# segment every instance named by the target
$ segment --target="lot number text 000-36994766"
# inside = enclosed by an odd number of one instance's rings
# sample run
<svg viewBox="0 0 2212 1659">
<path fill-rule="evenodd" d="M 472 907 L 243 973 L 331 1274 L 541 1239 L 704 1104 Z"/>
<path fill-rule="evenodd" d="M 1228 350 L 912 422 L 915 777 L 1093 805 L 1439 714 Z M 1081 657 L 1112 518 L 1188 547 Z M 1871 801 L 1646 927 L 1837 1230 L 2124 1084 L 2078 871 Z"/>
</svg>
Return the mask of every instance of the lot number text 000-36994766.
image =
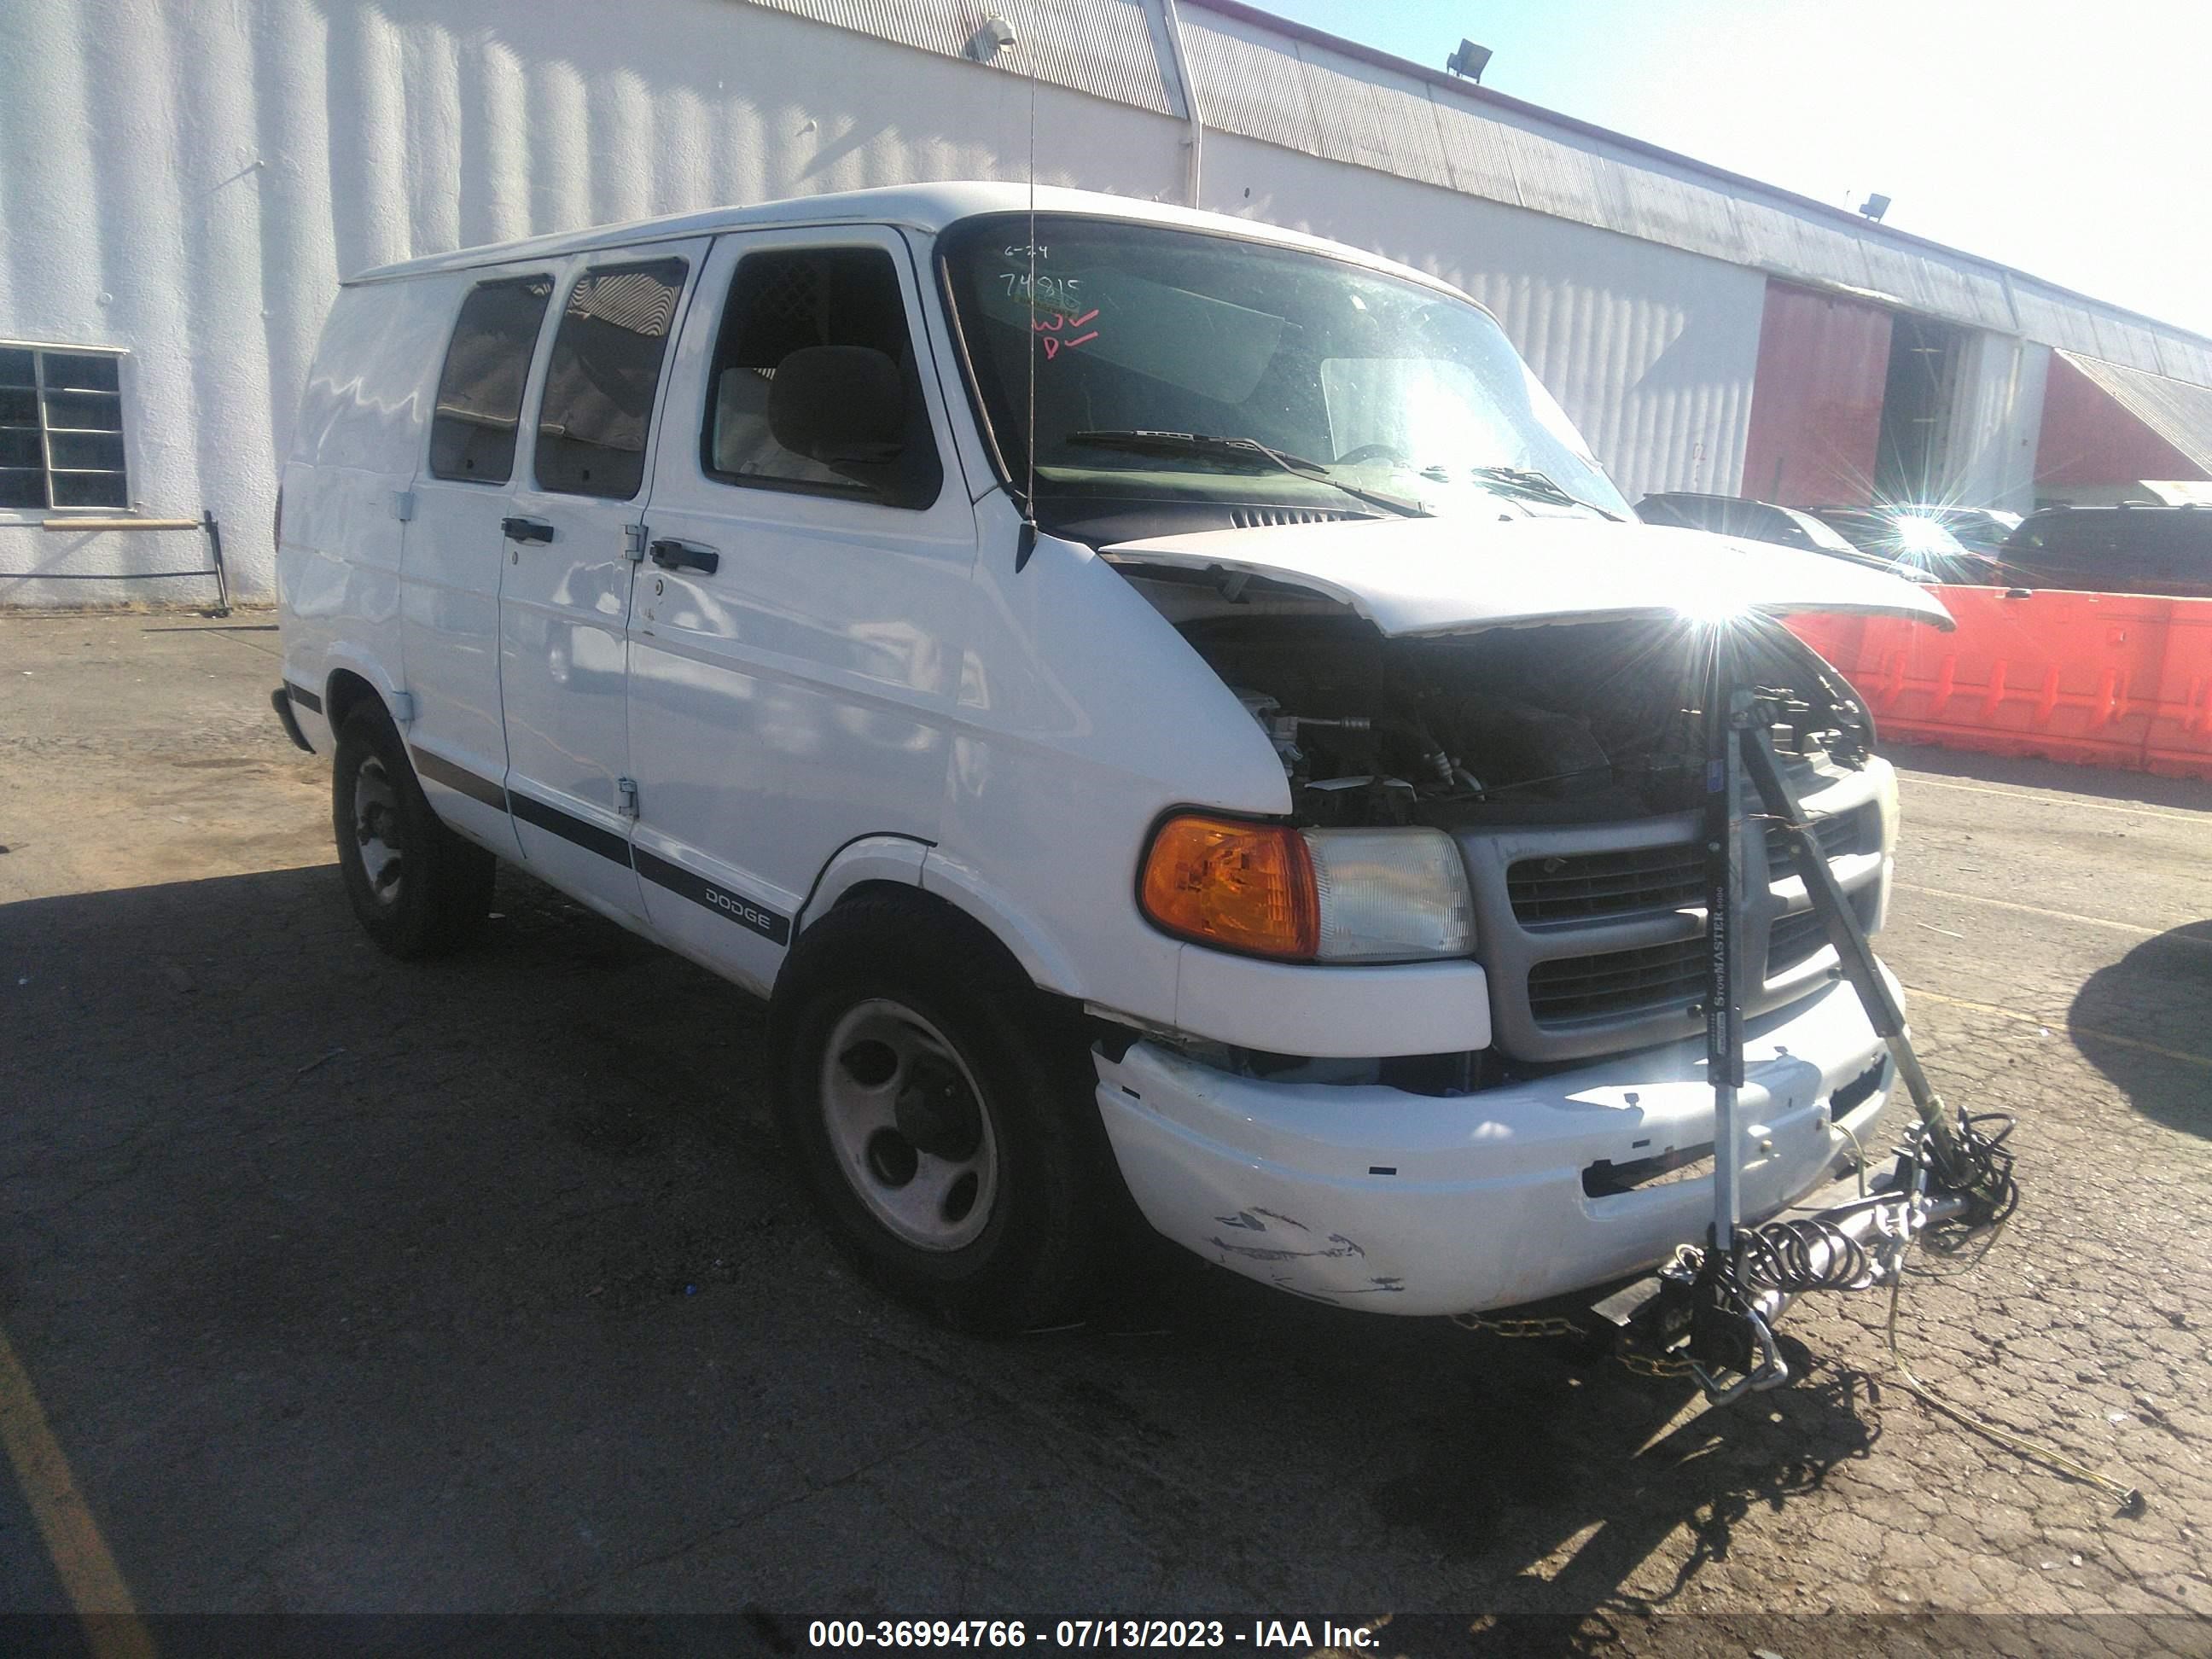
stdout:
<svg viewBox="0 0 2212 1659">
<path fill-rule="evenodd" d="M 1029 1646 L 1061 1650 L 1194 1648 L 1311 1649 L 1316 1645 L 1343 1649 L 1365 1649 L 1375 1642 L 1373 1627 L 1321 1621 L 1260 1620 L 1231 1622 L 1220 1620 L 1077 1619 L 1054 1621 L 997 1620 L 814 1620 L 807 1630 L 811 1648 L 1022 1648 Z"/>
</svg>

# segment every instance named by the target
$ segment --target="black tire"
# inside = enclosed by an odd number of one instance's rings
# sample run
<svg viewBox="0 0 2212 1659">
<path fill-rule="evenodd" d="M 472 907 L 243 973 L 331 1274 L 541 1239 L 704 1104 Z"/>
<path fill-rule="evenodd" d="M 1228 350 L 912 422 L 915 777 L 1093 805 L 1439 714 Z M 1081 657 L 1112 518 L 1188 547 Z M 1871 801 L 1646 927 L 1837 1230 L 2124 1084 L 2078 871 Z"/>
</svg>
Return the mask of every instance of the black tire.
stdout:
<svg viewBox="0 0 2212 1659">
<path fill-rule="evenodd" d="M 356 915 L 374 942 L 397 958 L 413 959 L 444 955 L 464 945 L 482 926 L 490 906 L 496 862 L 490 853 L 460 838 L 437 817 L 421 789 L 401 738 L 381 705 L 371 702 L 348 715 L 340 727 L 334 757 L 332 801 L 333 829 L 344 885 Z"/>
<path fill-rule="evenodd" d="M 840 905 L 800 936 L 771 1000 L 769 1032 L 777 1122 L 797 1172 L 837 1243 L 872 1281 L 963 1330 L 1000 1334 L 1059 1322 L 1079 1311 L 1099 1283 L 1101 1261 L 1114 1255 L 1127 1201 L 1095 1103 L 1096 1075 L 1083 1020 L 1072 1006 L 1039 993 L 988 932 L 963 916 L 896 894 L 865 894 Z M 988 1201 L 960 1217 L 931 1249 L 910 1242 L 875 1206 L 896 1199 L 879 1164 L 848 1172 L 850 1139 L 830 1102 L 852 1079 L 842 1056 L 831 1073 L 830 1042 L 889 1005 L 923 1028 L 923 1059 L 931 1039 L 941 1037 L 971 1083 L 996 1162 Z M 906 1109 L 913 1083 L 894 1089 L 896 1076 L 881 1085 Z"/>
</svg>

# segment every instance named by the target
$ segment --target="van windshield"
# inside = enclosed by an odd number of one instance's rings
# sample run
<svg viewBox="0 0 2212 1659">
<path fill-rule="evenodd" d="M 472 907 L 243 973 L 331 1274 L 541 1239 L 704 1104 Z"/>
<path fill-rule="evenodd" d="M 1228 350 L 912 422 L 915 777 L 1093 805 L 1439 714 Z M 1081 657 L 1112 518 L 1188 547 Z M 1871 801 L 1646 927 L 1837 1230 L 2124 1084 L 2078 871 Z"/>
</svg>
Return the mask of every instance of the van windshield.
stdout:
<svg viewBox="0 0 2212 1659">
<path fill-rule="evenodd" d="M 1018 490 L 1027 479 L 1030 381 L 1033 350 L 1037 495 L 1184 497 L 1217 493 L 1360 514 L 1470 512 L 1630 517 L 1627 504 L 1488 313 L 1437 290 L 1325 256 L 1212 234 L 1056 214 L 1036 218 L 1033 292 L 1028 216 L 1011 214 L 963 222 L 942 240 L 947 276 L 987 417 Z"/>
</svg>

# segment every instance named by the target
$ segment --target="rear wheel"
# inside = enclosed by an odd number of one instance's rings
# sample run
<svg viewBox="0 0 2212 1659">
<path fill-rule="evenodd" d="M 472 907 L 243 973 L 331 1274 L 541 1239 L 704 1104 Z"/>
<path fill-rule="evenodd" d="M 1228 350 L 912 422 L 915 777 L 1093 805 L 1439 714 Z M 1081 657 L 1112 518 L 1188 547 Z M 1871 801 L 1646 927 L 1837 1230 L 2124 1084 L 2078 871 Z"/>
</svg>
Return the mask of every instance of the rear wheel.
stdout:
<svg viewBox="0 0 2212 1659">
<path fill-rule="evenodd" d="M 333 769 L 333 828 L 343 878 L 356 917 L 375 943 L 396 957 L 411 958 L 441 955 L 466 942 L 489 912 L 496 862 L 489 853 L 461 839 L 438 819 L 419 786 L 402 740 L 383 707 L 370 702 L 347 717 L 340 726 Z"/>
<path fill-rule="evenodd" d="M 1070 1008 L 1037 992 L 987 933 L 957 914 L 927 912 L 902 896 L 869 895 L 846 902 L 801 934 L 771 1004 L 779 1125 L 799 1173 L 839 1243 L 876 1283 L 968 1330 L 1025 1329 L 1068 1316 L 1091 1291 L 1119 1228 L 1118 1174 L 1097 1113 L 1093 1066 L 1081 1021 Z"/>
</svg>

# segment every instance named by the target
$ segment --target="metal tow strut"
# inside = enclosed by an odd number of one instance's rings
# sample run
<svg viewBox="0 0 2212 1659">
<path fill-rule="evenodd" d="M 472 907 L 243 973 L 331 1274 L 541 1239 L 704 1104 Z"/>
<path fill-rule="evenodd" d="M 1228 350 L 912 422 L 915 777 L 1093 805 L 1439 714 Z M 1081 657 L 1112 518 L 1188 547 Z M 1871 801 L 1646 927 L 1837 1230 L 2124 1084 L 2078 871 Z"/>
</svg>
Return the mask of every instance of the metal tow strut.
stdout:
<svg viewBox="0 0 2212 1659">
<path fill-rule="evenodd" d="M 1751 1391 L 1781 1386 L 1790 1377 L 1769 1324 L 1754 1305 L 1742 1275 L 1741 1091 L 1745 1083 L 1743 1014 L 1738 984 L 1743 960 L 1740 926 L 1746 902 L 1743 732 L 1753 717 L 1754 700 L 1735 685 L 1733 639 L 1716 635 L 1705 705 L 1707 735 L 1704 846 L 1708 930 L 1705 1013 L 1708 1073 L 1714 1095 L 1714 1211 L 1705 1249 L 1692 1267 L 1687 1252 L 1670 1273 L 1690 1298 L 1688 1364 L 1711 1401 L 1723 1404 Z M 1735 1370 L 1738 1381 L 1723 1385 L 1715 1373 Z"/>
<path fill-rule="evenodd" d="M 1566 1297 L 1499 1316 L 1461 1315 L 1460 1323 L 1507 1336 L 1611 1334 L 1611 1352 L 1632 1370 L 1655 1376 L 1692 1375 L 1716 1404 L 1790 1381 L 1773 1326 L 1802 1294 L 1898 1285 L 1913 1239 L 1937 1223 L 2002 1223 L 2020 1197 L 2003 1133 L 1985 1134 L 1980 1126 L 2000 1119 L 1954 1114 L 1936 1092 L 1911 1043 L 1902 1009 L 1778 758 L 1773 732 L 1806 708 L 1788 691 L 1763 691 L 1742 682 L 1742 641 L 1727 629 L 1714 630 L 1703 696 L 1704 800 L 1701 842 L 1707 933 L 1703 1014 L 1708 1076 L 1714 1098 L 1712 1217 L 1703 1243 L 1680 1244 L 1667 1265 L 1565 1314 Z M 1801 1200 L 1785 1217 L 1744 1226 L 1741 1091 L 1746 1085 L 1745 1018 L 1739 987 L 1746 969 L 1742 930 L 1750 870 L 1770 881 L 1765 833 L 1777 827 L 1829 945 L 1912 1100 L 1918 1119 L 1902 1137 L 1893 1169 L 1869 1176 L 1863 1157 L 1857 1174 Z"/>
<path fill-rule="evenodd" d="M 1985 1220 L 2006 1213 L 2016 1196 L 2007 1158 L 1952 1115 L 1935 1091 L 1911 1043 L 1902 1008 L 1880 967 L 1864 930 L 1838 883 L 1774 750 L 1772 728 L 1785 711 L 1778 699 L 1737 683 L 1733 640 L 1717 637 L 1708 684 L 1704 854 L 1709 930 L 1705 1013 L 1708 1068 L 1714 1095 L 1714 1211 L 1705 1251 L 1685 1250 L 1660 1278 L 1676 1305 L 1670 1322 L 1680 1329 L 1687 1299 L 1687 1363 L 1711 1400 L 1719 1404 L 1786 1382 L 1790 1374 L 1776 1346 L 1771 1324 L 1793 1297 L 1782 1287 L 1754 1288 L 1746 1271 L 1741 1179 L 1742 1158 L 1740 1091 L 1745 1085 L 1741 921 L 1747 899 L 1746 792 L 1756 792 L 1764 819 L 1779 823 L 1791 860 L 1841 967 L 1896 1066 L 1919 1116 L 1889 1196 L 1904 1206 L 1899 1224 L 1910 1232 L 1939 1214 Z M 1829 1212 L 1821 1221 L 1853 1220 L 1852 1232 L 1893 1231 L 1876 1207 L 1855 1217 Z"/>
</svg>

